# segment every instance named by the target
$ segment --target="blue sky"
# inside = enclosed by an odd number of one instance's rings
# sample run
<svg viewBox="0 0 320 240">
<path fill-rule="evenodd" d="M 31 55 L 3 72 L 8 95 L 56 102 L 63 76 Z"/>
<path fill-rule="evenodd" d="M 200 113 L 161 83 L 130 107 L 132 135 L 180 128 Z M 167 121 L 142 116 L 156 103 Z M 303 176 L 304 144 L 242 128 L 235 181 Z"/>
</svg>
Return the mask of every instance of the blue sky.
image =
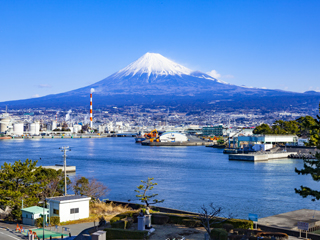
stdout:
<svg viewBox="0 0 320 240">
<path fill-rule="evenodd" d="M 255 0 L 167 1 L 112 1 L 76 0 L 60 1 L 32 0 L 26 1 L 0 0 L 0 101 L 14 100 L 63 92 L 85 86 L 98 81 L 121 69 L 147 52 L 156 52 L 189 68 L 205 72 L 216 71 L 220 79 L 233 84 L 301 92 L 311 90 L 320 90 L 320 1 L 303 0 Z"/>
</svg>

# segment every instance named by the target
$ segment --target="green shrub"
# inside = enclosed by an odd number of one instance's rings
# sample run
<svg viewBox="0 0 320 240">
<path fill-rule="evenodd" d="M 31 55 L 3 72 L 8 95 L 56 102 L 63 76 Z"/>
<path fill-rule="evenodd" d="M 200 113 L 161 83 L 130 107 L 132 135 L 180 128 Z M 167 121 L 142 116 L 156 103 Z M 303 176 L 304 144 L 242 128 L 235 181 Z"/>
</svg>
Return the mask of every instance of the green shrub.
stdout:
<svg viewBox="0 0 320 240">
<path fill-rule="evenodd" d="M 123 219 L 126 218 L 132 218 L 133 220 L 133 222 L 137 222 L 137 220 L 138 212 L 136 211 L 128 211 L 117 215 L 110 219 L 110 224 L 111 224 L 118 221 Z"/>
<path fill-rule="evenodd" d="M 226 223 L 222 225 L 222 229 L 223 228 L 228 232 L 229 232 L 233 229 L 234 229 L 233 225 L 228 223 Z"/>
<path fill-rule="evenodd" d="M 196 219 L 183 219 L 182 222 L 182 224 L 186 226 L 187 227 L 192 227 L 190 228 L 199 227 L 201 226 L 201 221 Z"/>
<path fill-rule="evenodd" d="M 253 227 L 253 222 L 249 220 L 237 219 L 227 219 L 227 220 L 221 223 L 213 224 L 212 226 L 216 228 L 220 228 L 225 224 L 230 224 L 234 227 L 232 228 L 247 229 L 252 229 Z"/>
<path fill-rule="evenodd" d="M 125 229 L 129 229 L 132 225 L 134 221 L 132 217 L 128 217 L 122 220 L 125 221 L 125 225 L 126 223 L 125 228 Z"/>
<path fill-rule="evenodd" d="M 219 236 L 219 240 L 228 240 L 228 233 L 225 231 L 221 231 Z"/>
<path fill-rule="evenodd" d="M 52 216 L 51 218 L 50 216 L 50 225 L 54 226 L 55 225 L 59 225 L 60 221 L 60 217 L 56 216 Z"/>
<path fill-rule="evenodd" d="M 215 240 L 227 240 L 228 238 L 228 234 L 226 230 L 222 228 L 215 228 L 211 230 L 210 237 L 214 239 Z"/>
<path fill-rule="evenodd" d="M 110 219 L 110 224 L 114 224 L 113 223 L 118 221 L 121 220 L 120 217 L 116 216 Z"/>
<path fill-rule="evenodd" d="M 106 239 L 144 239 L 147 237 L 147 231 L 126 230 L 123 229 L 109 228 L 104 229 L 106 232 Z"/>
<path fill-rule="evenodd" d="M 133 217 L 133 215 L 137 214 L 137 211 L 126 211 L 128 212 L 124 212 L 120 214 L 116 215 L 116 217 L 119 217 L 121 219 L 128 217 Z"/>
<path fill-rule="evenodd" d="M 43 226 L 43 218 L 42 217 L 37 219 L 36 218 L 35 224 L 38 228 Z"/>
<path fill-rule="evenodd" d="M 111 226 L 112 228 L 127 229 L 131 227 L 133 222 L 133 219 L 129 217 L 125 218 L 122 218 L 124 219 L 116 221 L 114 223 L 114 220 L 111 224 Z"/>
<path fill-rule="evenodd" d="M 165 224 L 169 221 L 169 217 L 165 215 L 159 214 L 152 214 L 151 219 L 151 221 L 153 224 L 157 224 L 161 225 Z"/>
<path fill-rule="evenodd" d="M 114 228 L 122 229 L 126 229 L 126 222 L 122 220 L 118 220 L 118 221 L 111 223 L 111 227 Z"/>
</svg>

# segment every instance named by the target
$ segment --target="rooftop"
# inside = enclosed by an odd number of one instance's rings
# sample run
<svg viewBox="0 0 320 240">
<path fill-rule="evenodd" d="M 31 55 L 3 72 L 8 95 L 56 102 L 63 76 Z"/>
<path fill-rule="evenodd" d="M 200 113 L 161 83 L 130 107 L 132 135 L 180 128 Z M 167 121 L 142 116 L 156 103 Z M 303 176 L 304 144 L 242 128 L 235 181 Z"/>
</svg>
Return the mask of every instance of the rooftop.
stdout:
<svg viewBox="0 0 320 240">
<path fill-rule="evenodd" d="M 43 214 L 43 208 L 38 206 L 34 206 L 30 207 L 21 209 L 23 211 L 28 212 L 34 214 Z M 46 208 L 44 209 L 46 213 L 47 212 L 50 210 Z"/>
<path fill-rule="evenodd" d="M 46 200 L 59 201 L 57 202 L 67 201 L 74 200 L 89 199 L 87 198 L 91 199 L 90 198 L 86 196 L 72 195 L 68 195 L 66 196 L 62 196 L 56 197 L 46 198 Z"/>
</svg>

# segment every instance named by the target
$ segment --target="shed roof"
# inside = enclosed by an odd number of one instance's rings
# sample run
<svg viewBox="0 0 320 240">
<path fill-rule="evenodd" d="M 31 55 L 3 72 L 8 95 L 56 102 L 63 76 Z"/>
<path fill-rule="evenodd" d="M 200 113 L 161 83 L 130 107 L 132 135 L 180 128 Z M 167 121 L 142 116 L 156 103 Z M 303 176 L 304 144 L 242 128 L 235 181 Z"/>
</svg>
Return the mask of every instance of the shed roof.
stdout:
<svg viewBox="0 0 320 240">
<path fill-rule="evenodd" d="M 34 214 L 43 214 L 43 208 L 38 206 L 31 206 L 33 207 L 24 208 L 20 210 L 23 211 Z M 49 212 L 49 209 L 45 208 L 44 207 L 45 213 L 45 214 Z"/>
<path fill-rule="evenodd" d="M 68 195 L 66 196 L 53 197 L 45 199 L 47 200 L 50 201 L 55 201 L 59 202 L 68 201 L 85 200 L 90 200 L 91 198 L 86 196 L 72 195 Z"/>
</svg>

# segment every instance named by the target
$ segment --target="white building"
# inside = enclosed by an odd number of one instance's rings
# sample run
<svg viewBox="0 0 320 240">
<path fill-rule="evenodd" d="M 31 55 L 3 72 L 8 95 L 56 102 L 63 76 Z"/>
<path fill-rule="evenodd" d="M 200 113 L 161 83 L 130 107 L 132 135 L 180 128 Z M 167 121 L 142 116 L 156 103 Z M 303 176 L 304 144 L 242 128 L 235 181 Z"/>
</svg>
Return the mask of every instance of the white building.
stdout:
<svg viewBox="0 0 320 240">
<path fill-rule="evenodd" d="M 106 129 L 106 125 L 99 125 L 98 131 L 100 132 L 98 133 L 104 133 Z"/>
<path fill-rule="evenodd" d="M 90 197 L 73 195 L 69 195 L 67 196 L 63 196 L 48 198 L 46 199 L 49 204 L 50 214 L 50 216 L 59 216 L 60 218 L 60 222 L 64 222 L 68 221 L 81 219 L 90 217 L 89 216 L 89 202 L 91 198 Z"/>
<path fill-rule="evenodd" d="M 24 131 L 24 124 L 21 122 L 17 122 L 13 124 L 13 134 L 16 135 L 20 136 L 23 135 Z"/>
<path fill-rule="evenodd" d="M 73 132 L 75 133 L 79 133 L 82 129 L 82 125 L 76 124 L 73 126 Z"/>
<path fill-rule="evenodd" d="M 38 122 L 33 122 L 35 123 L 30 123 L 29 126 L 29 134 L 32 135 L 39 135 L 40 131 L 40 123 Z"/>
<path fill-rule="evenodd" d="M 188 139 L 186 135 L 182 133 L 176 132 L 167 132 L 163 133 L 160 137 L 160 142 L 184 142 L 188 141 Z"/>
<path fill-rule="evenodd" d="M 41 216 L 45 216 L 45 223 L 47 220 L 47 216 L 49 213 L 49 209 L 36 206 L 32 206 L 34 207 L 25 208 L 21 209 L 22 215 L 22 223 L 28 225 L 35 225 L 37 219 L 43 217 Z"/>
</svg>

